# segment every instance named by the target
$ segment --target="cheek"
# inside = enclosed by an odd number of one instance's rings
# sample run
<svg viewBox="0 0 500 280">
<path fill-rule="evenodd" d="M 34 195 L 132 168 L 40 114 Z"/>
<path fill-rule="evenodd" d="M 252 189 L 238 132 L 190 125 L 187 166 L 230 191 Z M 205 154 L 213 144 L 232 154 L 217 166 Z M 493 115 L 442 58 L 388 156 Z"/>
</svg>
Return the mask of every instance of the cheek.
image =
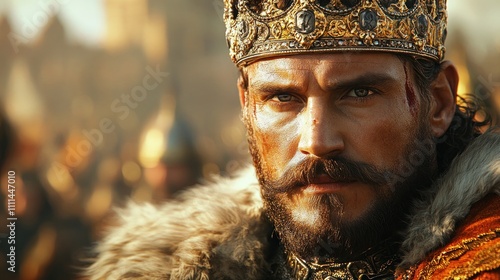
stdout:
<svg viewBox="0 0 500 280">
<path fill-rule="evenodd" d="M 366 118 L 361 126 L 362 129 L 353 130 L 350 141 L 355 145 L 354 150 L 358 151 L 362 161 L 372 164 L 380 168 L 392 168 L 396 167 L 403 157 L 409 144 L 414 139 L 417 126 L 417 121 L 408 110 L 403 109 L 395 110 L 393 108 L 392 112 L 388 112 L 373 114 L 371 118 Z"/>
<path fill-rule="evenodd" d="M 256 145 L 261 155 L 264 166 L 271 176 L 277 177 L 284 169 L 297 150 L 299 122 L 296 118 L 284 113 L 276 113 L 264 108 L 257 107 L 252 117 L 254 133 L 254 137 L 256 141 Z"/>
</svg>

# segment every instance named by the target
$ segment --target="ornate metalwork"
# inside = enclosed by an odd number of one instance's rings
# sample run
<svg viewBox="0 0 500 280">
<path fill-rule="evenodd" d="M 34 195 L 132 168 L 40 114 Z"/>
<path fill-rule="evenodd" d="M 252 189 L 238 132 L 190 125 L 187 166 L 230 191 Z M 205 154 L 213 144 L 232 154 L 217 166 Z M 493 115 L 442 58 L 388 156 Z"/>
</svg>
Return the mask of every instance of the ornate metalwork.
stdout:
<svg viewBox="0 0 500 280">
<path fill-rule="evenodd" d="M 238 65 L 248 64 L 257 59 L 267 57 L 303 53 L 354 50 L 379 50 L 423 56 L 439 61 L 443 58 L 445 50 L 444 45 L 447 21 L 446 0 L 261 0 L 224 0 L 225 6 L 224 18 L 231 59 Z"/>
<path fill-rule="evenodd" d="M 307 262 L 291 254 L 287 254 L 287 261 L 288 269 L 293 279 L 304 280 L 335 280 L 339 279 L 346 280 L 371 279 L 384 280 L 394 279 L 395 268 L 399 262 L 399 258 L 397 254 L 397 246 L 388 242 L 384 242 L 378 250 L 373 249 L 369 250 L 361 256 L 359 260 L 348 262 L 344 262 L 326 261 L 322 263 L 317 263 Z"/>
</svg>

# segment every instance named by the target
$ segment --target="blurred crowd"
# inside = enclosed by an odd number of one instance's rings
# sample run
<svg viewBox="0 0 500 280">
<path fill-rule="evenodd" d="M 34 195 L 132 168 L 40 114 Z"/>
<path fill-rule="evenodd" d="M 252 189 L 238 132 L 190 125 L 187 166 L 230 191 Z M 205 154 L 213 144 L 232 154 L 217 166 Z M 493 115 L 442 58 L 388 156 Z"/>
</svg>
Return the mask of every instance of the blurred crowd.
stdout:
<svg viewBox="0 0 500 280">
<path fill-rule="evenodd" d="M 230 62 L 213 64 L 226 55 L 222 22 L 211 2 L 203 6 L 184 2 L 170 3 L 168 10 L 164 1 L 104 1 L 108 19 L 107 37 L 100 47 L 89 47 L 68 41 L 65 27 L 57 15 L 52 15 L 35 40 L 24 43 L 21 33 L 14 30 L 8 16 L 0 16 L 0 70 L 1 189 L 0 198 L 2 202 L 0 240 L 0 279 L 75 279 L 86 258 L 91 257 L 90 249 L 108 222 L 112 207 L 122 206 L 129 200 L 158 203 L 167 199 L 187 187 L 211 178 L 215 175 L 228 173 L 245 164 L 247 157 L 243 126 L 239 122 L 237 95 L 228 92 L 233 86 L 226 79 L 234 81 L 236 73 Z M 15 274 L 8 271 L 10 257 L 9 228 L 5 228 L 12 209 L 15 215 Z M 183 19 L 176 12 L 198 10 L 199 18 L 189 23 L 190 33 L 172 23 Z M 15 172 L 15 192 L 9 191 L 6 184 L 8 171 Z M 215 102 L 228 110 L 211 111 Z M 8 199 L 15 200 L 15 207 L 9 208 Z M 202 16 L 202 8 L 213 12 Z M 173 41 L 167 42 L 168 35 L 179 39 Z"/>
</svg>

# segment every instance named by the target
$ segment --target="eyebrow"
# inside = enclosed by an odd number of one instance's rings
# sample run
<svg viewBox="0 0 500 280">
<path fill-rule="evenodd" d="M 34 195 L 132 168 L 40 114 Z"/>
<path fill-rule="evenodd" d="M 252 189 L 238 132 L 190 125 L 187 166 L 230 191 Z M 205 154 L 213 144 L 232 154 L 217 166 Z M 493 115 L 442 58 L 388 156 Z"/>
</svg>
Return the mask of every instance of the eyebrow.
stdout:
<svg viewBox="0 0 500 280">
<path fill-rule="evenodd" d="M 254 83 L 251 87 L 252 89 L 262 93 L 272 93 L 276 94 L 283 93 L 299 93 L 301 92 L 303 88 L 301 86 L 295 85 L 291 83 L 280 84 L 271 82 L 266 82 L 261 81 Z"/>
<path fill-rule="evenodd" d="M 335 92 L 362 86 L 386 86 L 397 81 L 397 79 L 392 76 L 387 74 L 373 72 L 375 73 L 367 73 L 351 78 L 344 79 L 341 81 L 336 81 L 336 79 L 332 79 L 328 81 L 324 89 L 329 92 Z M 282 83 L 269 82 L 262 80 L 256 80 L 251 85 L 252 89 L 262 92 L 271 93 L 300 93 L 304 88 L 296 82 L 292 80 L 286 80 Z"/>
<path fill-rule="evenodd" d="M 326 91 L 333 92 L 341 90 L 350 89 L 361 86 L 386 86 L 391 83 L 398 82 L 396 78 L 390 75 L 382 73 L 366 73 L 355 77 L 351 79 L 347 79 L 340 81 L 336 81 L 330 80 L 326 86 Z"/>
<path fill-rule="evenodd" d="M 302 83 L 300 83 L 296 80 L 282 77 L 281 75 L 275 76 L 276 73 L 265 73 L 260 76 L 263 77 L 269 76 L 274 77 L 278 77 L 274 79 L 256 77 L 249 82 L 249 88 L 250 88 L 259 92 L 268 93 L 298 93 L 305 89 L 304 88 L 308 87 Z"/>
</svg>

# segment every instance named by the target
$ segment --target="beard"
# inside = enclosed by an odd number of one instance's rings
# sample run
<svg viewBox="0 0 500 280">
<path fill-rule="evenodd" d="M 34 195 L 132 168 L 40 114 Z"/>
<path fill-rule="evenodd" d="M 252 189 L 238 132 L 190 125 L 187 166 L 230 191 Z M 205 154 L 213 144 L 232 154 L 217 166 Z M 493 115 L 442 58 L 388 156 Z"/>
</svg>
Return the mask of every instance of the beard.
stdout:
<svg viewBox="0 0 500 280">
<path fill-rule="evenodd" d="M 257 172 L 264 204 L 265 213 L 273 224 L 281 242 L 286 250 L 307 261 L 321 262 L 326 260 L 343 261 L 351 261 L 360 257 L 364 252 L 386 240 L 399 244 L 401 237 L 401 232 L 405 229 L 412 204 L 431 184 L 435 172 L 435 145 L 430 132 L 422 122 L 415 133 L 415 143 L 408 143 L 403 157 L 408 157 L 416 152 L 423 157 L 418 164 L 409 165 L 400 164 L 392 169 L 380 170 L 369 164 L 352 161 L 343 157 L 325 158 L 308 158 L 285 171 L 279 178 L 273 178 L 266 169 L 262 155 L 258 149 L 252 125 L 248 119 L 243 119 L 247 127 L 250 151 Z M 347 183 L 356 181 L 363 183 L 372 188 L 376 196 L 374 201 L 361 216 L 355 219 L 346 218 L 344 212 L 345 202 L 341 196 L 332 193 L 307 196 L 301 195 L 300 188 L 311 184 L 317 177 L 326 174 L 336 182 Z M 416 143 L 430 143 L 425 152 L 421 151 L 422 145 Z M 298 219 L 296 214 L 298 210 L 306 215 Z M 300 209 L 292 202 L 300 198 Z"/>
</svg>

